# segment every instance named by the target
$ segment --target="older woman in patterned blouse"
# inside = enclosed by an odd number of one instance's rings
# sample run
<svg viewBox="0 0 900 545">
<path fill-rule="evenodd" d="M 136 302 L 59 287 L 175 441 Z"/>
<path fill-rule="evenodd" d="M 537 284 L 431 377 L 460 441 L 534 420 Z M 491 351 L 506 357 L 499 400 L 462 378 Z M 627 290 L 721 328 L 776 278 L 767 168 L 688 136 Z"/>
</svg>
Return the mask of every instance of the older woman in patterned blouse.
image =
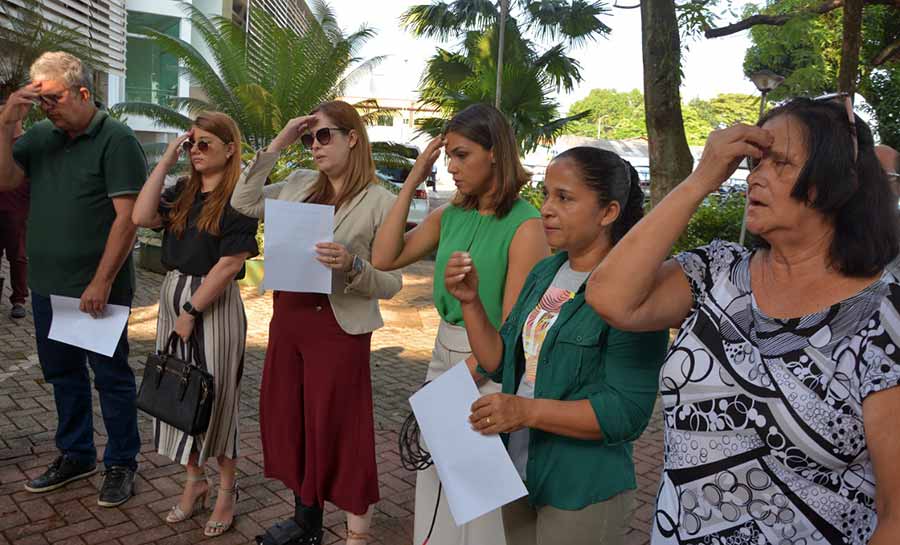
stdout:
<svg viewBox="0 0 900 545">
<path fill-rule="evenodd" d="M 712 133 L 698 167 L 614 248 L 588 281 L 587 300 L 613 327 L 636 331 L 681 326 L 660 376 L 666 434 L 665 463 L 654 520 L 652 545 L 693 543 L 802 544 L 895 544 L 900 542 L 900 436 L 895 429 L 900 409 L 900 313 L 900 283 L 884 268 L 898 252 L 897 214 L 884 173 L 874 155 L 872 134 L 846 104 L 796 99 L 771 111 L 757 127 L 737 126 Z M 754 250 L 721 241 L 665 259 L 699 204 L 733 173 L 743 156 L 749 156 L 754 167 L 749 178 L 747 229 L 759 238 Z"/>
</svg>

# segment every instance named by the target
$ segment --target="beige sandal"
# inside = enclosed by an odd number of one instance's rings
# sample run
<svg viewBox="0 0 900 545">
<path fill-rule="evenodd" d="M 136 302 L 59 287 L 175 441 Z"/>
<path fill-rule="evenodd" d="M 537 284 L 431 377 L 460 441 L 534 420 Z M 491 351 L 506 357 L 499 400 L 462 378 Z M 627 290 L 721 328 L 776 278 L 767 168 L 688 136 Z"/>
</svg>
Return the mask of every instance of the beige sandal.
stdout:
<svg viewBox="0 0 900 545">
<path fill-rule="evenodd" d="M 236 481 L 231 489 L 220 489 L 219 494 L 233 495 L 232 514 L 232 518 L 230 522 L 225 522 L 210 520 L 206 523 L 204 530 L 204 535 L 208 537 L 216 537 L 220 536 L 229 530 L 233 525 L 235 518 L 234 512 L 239 498 L 239 488 Z"/>
<path fill-rule="evenodd" d="M 187 475 L 186 482 L 194 482 L 207 481 L 207 489 L 196 497 L 189 511 L 185 513 L 180 507 L 180 502 L 171 508 L 166 518 L 166 522 L 173 524 L 181 522 L 190 518 L 197 512 L 208 508 L 208 503 L 209 493 L 212 487 L 212 484 L 208 476 L 203 474 L 196 476 Z"/>
<path fill-rule="evenodd" d="M 371 534 L 367 532 L 356 532 L 346 527 L 346 536 L 345 538 L 347 542 L 354 540 L 360 540 L 366 543 L 372 538 Z"/>
</svg>

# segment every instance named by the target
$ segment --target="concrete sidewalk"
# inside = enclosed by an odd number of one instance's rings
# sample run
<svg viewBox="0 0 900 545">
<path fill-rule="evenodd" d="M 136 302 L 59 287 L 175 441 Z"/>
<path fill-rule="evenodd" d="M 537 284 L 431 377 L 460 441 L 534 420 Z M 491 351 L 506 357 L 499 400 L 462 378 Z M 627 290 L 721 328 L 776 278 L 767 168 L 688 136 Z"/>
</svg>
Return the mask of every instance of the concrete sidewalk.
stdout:
<svg viewBox="0 0 900 545">
<path fill-rule="evenodd" d="M 99 476 L 39 496 L 22 490 L 25 481 L 41 473 L 57 454 L 54 444 L 56 417 L 51 387 L 44 383 L 36 357 L 31 316 L 17 322 L 8 318 L 8 285 L 0 309 L 0 544 L 33 544 L 94 545 L 189 544 L 205 541 L 217 544 L 249 543 L 270 524 L 293 513 L 292 494 L 278 482 L 264 479 L 258 425 L 258 396 L 271 310 L 271 294 L 260 295 L 253 289 L 242 288 L 249 326 L 241 410 L 241 458 L 238 465 L 241 493 L 234 530 L 216 539 L 205 538 L 201 530 L 209 514 L 200 514 L 187 521 L 172 526 L 163 521 L 167 512 L 177 501 L 185 478 L 181 467 L 154 453 L 149 419 L 141 415 L 142 450 L 135 497 L 119 508 L 105 509 L 95 505 Z M 413 265 L 404 271 L 404 290 L 394 299 L 381 304 L 387 326 L 373 334 L 372 367 L 381 502 L 377 505 L 372 527 L 373 543 L 411 545 L 415 475 L 400 468 L 396 433 L 409 412 L 408 397 L 422 383 L 439 319 L 431 303 L 432 262 Z M 650 519 L 663 455 L 661 421 L 657 410 L 648 429 L 634 447 L 639 486 L 636 509 L 626 543 L 630 545 L 649 544 Z M 158 292 L 162 276 L 138 270 L 139 286 L 130 323 L 131 363 L 139 376 L 144 358 L 154 347 Z M 326 543 L 342 543 L 344 516 L 329 505 L 326 514 Z M 106 439 L 95 393 L 96 442 L 101 448 Z"/>
</svg>

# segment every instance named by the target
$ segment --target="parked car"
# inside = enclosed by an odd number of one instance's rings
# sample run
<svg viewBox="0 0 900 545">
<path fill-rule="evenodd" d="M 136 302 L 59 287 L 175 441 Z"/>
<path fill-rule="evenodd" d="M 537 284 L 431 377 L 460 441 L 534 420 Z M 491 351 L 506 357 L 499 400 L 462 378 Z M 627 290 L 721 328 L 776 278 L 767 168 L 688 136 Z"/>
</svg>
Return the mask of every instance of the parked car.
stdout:
<svg viewBox="0 0 900 545">
<path fill-rule="evenodd" d="M 407 218 L 407 229 L 417 226 L 423 220 L 429 211 L 429 198 L 428 187 L 424 181 L 416 190 L 411 204 L 409 214 Z M 395 193 L 399 191 L 409 173 L 409 169 L 380 168 L 376 168 L 376 175 L 384 184 L 389 184 L 395 188 Z"/>
<path fill-rule="evenodd" d="M 413 165 L 419 154 L 419 149 L 412 145 L 389 142 L 373 142 L 372 147 L 376 160 L 376 175 L 382 182 L 397 194 L 408 176 Z M 407 220 L 407 228 L 415 227 L 424 220 L 429 211 L 429 186 L 434 190 L 436 169 L 433 168 L 428 178 L 416 189 Z"/>
</svg>

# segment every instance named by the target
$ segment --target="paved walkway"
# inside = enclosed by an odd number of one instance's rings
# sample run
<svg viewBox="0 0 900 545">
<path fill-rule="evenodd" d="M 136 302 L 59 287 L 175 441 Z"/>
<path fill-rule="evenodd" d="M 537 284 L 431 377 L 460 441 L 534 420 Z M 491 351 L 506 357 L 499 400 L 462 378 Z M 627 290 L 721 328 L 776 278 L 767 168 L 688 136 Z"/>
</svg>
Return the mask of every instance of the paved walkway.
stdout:
<svg viewBox="0 0 900 545">
<path fill-rule="evenodd" d="M 56 420 L 51 387 L 44 382 L 36 359 L 31 316 L 18 322 L 8 318 L 9 281 L 0 308 L 0 545 L 13 544 L 103 545 L 190 544 L 205 541 L 216 545 L 252 543 L 254 537 L 270 524 L 292 513 L 292 494 L 279 482 L 264 479 L 258 427 L 258 394 L 271 310 L 271 294 L 260 295 L 253 288 L 242 288 L 249 323 L 248 348 L 243 387 L 239 480 L 242 491 L 234 530 L 215 540 L 204 539 L 201 528 L 208 514 L 171 526 L 163 519 L 180 494 L 184 480 L 182 468 L 153 453 L 150 421 L 142 415 L 140 420 L 143 443 L 135 497 L 118 509 L 106 509 L 96 506 L 98 476 L 40 496 L 23 491 L 24 481 L 41 473 L 56 455 L 53 438 Z M 396 434 L 409 409 L 407 398 L 422 382 L 439 320 L 431 304 L 431 263 L 421 263 L 404 270 L 404 290 L 394 299 L 382 304 L 386 326 L 374 334 L 372 358 L 378 465 L 382 500 L 376 507 L 372 529 L 375 543 L 411 545 L 415 475 L 400 468 Z M 661 424 L 658 412 L 634 449 L 638 475 L 637 507 L 626 542 L 630 545 L 648 544 L 652 506 L 662 458 Z M 161 276 L 139 270 L 139 286 L 130 323 L 132 366 L 140 374 L 144 357 L 154 346 L 158 292 Z M 342 543 L 344 516 L 328 505 L 325 522 L 328 527 L 325 543 Z M 105 433 L 95 395 L 94 411 L 97 446 L 105 444 Z"/>
</svg>

